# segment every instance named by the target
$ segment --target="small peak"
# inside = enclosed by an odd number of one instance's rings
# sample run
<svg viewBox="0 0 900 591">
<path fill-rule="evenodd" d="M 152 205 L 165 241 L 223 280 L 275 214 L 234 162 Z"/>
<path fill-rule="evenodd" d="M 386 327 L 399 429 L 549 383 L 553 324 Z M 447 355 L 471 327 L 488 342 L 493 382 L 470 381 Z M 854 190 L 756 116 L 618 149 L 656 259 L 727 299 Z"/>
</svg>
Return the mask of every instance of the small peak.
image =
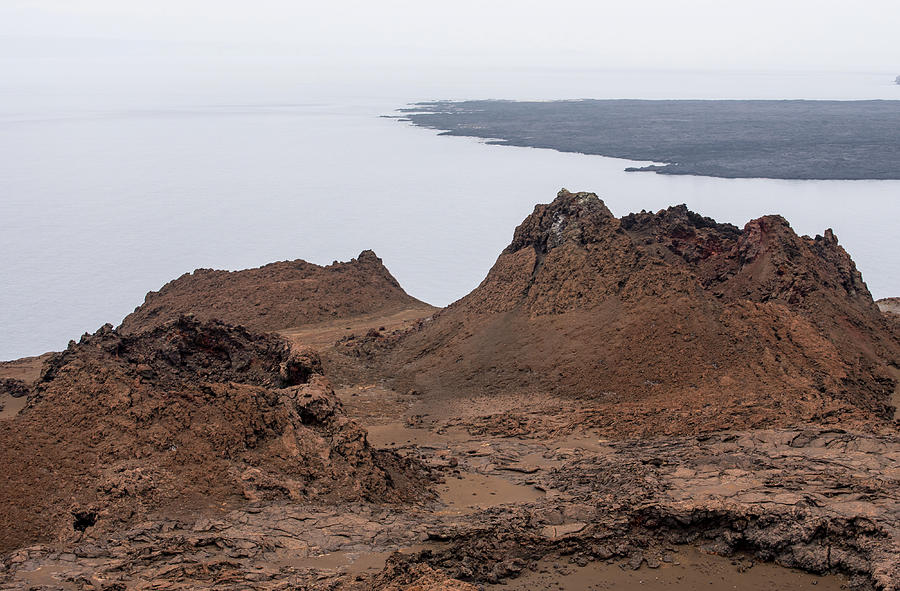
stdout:
<svg viewBox="0 0 900 591">
<path fill-rule="evenodd" d="M 556 198 L 550 205 L 551 208 L 569 204 L 581 205 L 591 207 L 600 206 L 605 209 L 605 205 L 601 199 L 594 193 L 590 192 L 571 192 L 563 187 L 557 194 Z"/>
<path fill-rule="evenodd" d="M 776 214 L 770 214 L 749 221 L 746 226 L 755 226 L 767 230 L 773 230 L 777 228 L 787 229 L 793 231 L 788 221 L 783 216 Z"/>
<path fill-rule="evenodd" d="M 378 257 L 374 251 L 370 249 L 366 249 L 361 252 L 357 258 L 358 262 L 374 263 L 381 264 L 382 260 Z"/>
<path fill-rule="evenodd" d="M 796 236 L 786 219 L 779 215 L 767 215 L 748 221 L 745 225 L 742 233 L 744 242 L 751 244 L 759 244 L 772 238 L 778 236 Z"/>
<path fill-rule="evenodd" d="M 514 252 L 526 246 L 533 246 L 542 251 L 546 251 L 568 241 L 575 241 L 585 243 L 593 240 L 599 228 L 607 226 L 615 218 L 600 198 L 596 194 L 588 192 L 574 193 L 562 188 L 553 203 L 536 205 L 534 210 L 515 231 L 512 242 L 504 252 Z"/>
</svg>

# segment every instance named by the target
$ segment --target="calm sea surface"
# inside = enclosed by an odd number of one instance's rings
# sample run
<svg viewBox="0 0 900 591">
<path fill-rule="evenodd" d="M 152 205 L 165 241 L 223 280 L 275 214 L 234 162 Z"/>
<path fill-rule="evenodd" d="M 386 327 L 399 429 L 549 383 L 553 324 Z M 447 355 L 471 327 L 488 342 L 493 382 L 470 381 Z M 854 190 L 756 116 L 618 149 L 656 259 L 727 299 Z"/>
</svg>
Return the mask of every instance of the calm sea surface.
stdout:
<svg viewBox="0 0 900 591">
<path fill-rule="evenodd" d="M 61 63 L 23 64 L 6 60 L 0 67 L 0 144 L 0 360 L 64 348 L 68 340 L 108 322 L 117 324 L 152 290 L 197 267 L 240 269 L 298 257 L 321 265 L 354 257 L 363 249 L 373 248 L 410 294 L 436 305 L 446 305 L 475 288 L 535 203 L 552 201 L 559 188 L 596 191 L 616 215 L 682 203 L 703 214 L 740 225 L 763 214 L 782 213 L 799 233 L 815 235 L 830 226 L 857 263 L 875 298 L 900 294 L 900 181 L 796 181 L 663 176 L 622 172 L 631 162 L 526 148 L 489 146 L 472 139 L 444 137 L 382 116 L 412 101 L 449 98 L 900 98 L 889 73 L 851 75 L 576 72 L 333 72 L 312 74 L 283 64 L 261 72 L 246 63 L 224 73 L 214 68 L 168 72 L 158 64 L 145 76 L 116 64 L 78 78 Z"/>
</svg>

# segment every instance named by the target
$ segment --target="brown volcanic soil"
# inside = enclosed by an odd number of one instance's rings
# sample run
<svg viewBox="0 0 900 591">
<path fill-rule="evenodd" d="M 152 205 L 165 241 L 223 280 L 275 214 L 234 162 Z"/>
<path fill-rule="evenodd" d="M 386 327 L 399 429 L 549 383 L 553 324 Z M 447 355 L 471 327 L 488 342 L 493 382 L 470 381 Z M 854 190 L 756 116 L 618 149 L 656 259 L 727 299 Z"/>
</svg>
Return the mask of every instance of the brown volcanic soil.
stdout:
<svg viewBox="0 0 900 591">
<path fill-rule="evenodd" d="M 425 493 L 424 481 L 416 465 L 389 452 L 371 449 L 364 430 L 347 416 L 322 372 L 316 352 L 294 349 L 278 336 L 253 334 L 240 327 L 181 318 L 139 335 L 122 335 L 108 326 L 48 360 L 24 411 L 0 428 L 0 465 L 4 466 L 4 478 L 0 482 L 0 553 L 39 540 L 71 540 L 90 527 L 92 532 L 119 530 L 149 515 L 204 515 L 247 504 L 282 500 L 331 502 L 362 501 L 381 503 L 413 500 Z"/>
<path fill-rule="evenodd" d="M 232 272 L 207 269 L 200 269 L 169 282 L 160 291 L 148 293 L 143 304 L 123 320 L 119 330 L 124 333 L 138 333 L 189 313 L 200 319 L 216 319 L 261 331 L 274 331 L 342 318 L 428 306 L 408 295 L 371 250 L 365 250 L 356 259 L 323 267 L 300 260 L 273 263 L 259 268 Z"/>
<path fill-rule="evenodd" d="M 895 388 L 890 366 L 900 366 L 900 338 L 875 305 L 856 267 L 830 230 L 814 238 L 797 236 L 783 218 L 771 215 L 750 222 L 742 229 L 701 217 L 682 206 L 616 219 L 594 194 L 562 191 L 551 205 L 540 205 L 516 230 L 513 239 L 479 287 L 414 330 L 381 345 L 388 375 L 397 374 L 399 386 L 423 391 L 437 401 L 482 396 L 536 394 L 579 401 L 581 427 L 593 426 L 615 435 L 677 435 L 719 430 L 779 426 L 808 422 L 876 427 L 891 418 L 890 395 Z M 500 432 L 522 409 L 512 409 L 487 418 Z M 367 353 L 375 343 L 357 344 L 352 354 Z"/>
</svg>

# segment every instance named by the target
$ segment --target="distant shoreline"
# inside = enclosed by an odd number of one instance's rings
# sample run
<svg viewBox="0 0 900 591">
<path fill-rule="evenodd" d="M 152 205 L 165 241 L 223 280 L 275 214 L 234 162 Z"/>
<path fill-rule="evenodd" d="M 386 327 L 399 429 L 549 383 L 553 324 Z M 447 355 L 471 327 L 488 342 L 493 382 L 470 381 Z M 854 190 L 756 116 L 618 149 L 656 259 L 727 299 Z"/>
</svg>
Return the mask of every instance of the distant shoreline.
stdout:
<svg viewBox="0 0 900 591">
<path fill-rule="evenodd" d="M 707 176 L 725 178 L 761 178 L 795 180 L 900 180 L 900 101 L 886 100 L 843 101 L 819 100 L 590 100 L 533 102 L 504 101 L 496 100 L 423 102 L 398 110 L 412 125 L 439 130 L 440 134 L 482 138 L 489 144 L 539 148 L 657 163 L 648 166 L 625 168 L 630 172 L 655 172 L 659 174 Z"/>
</svg>

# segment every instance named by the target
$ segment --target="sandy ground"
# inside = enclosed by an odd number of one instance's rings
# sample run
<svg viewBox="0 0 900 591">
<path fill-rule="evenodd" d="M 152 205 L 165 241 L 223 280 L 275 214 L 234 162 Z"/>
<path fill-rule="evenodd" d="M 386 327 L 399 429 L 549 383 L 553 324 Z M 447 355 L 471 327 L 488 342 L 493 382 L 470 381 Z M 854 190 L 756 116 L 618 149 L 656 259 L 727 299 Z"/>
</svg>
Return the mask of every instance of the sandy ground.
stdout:
<svg viewBox="0 0 900 591">
<path fill-rule="evenodd" d="M 28 357 L 12 361 L 0 362 L 0 378 L 10 378 L 24 381 L 29 384 L 37 380 L 40 375 L 42 365 L 44 360 L 53 353 L 46 353 L 40 356 Z M 15 398 L 5 393 L 0 395 L 0 420 L 5 420 L 15 417 L 25 406 L 28 398 L 24 397 Z"/>
<path fill-rule="evenodd" d="M 15 398 L 6 394 L 2 394 L 0 397 L 0 420 L 6 420 L 15 417 L 25 406 L 27 402 L 27 398 L 25 397 Z"/>
<path fill-rule="evenodd" d="M 836 591 L 847 588 L 847 580 L 839 575 L 822 577 L 768 563 L 759 563 L 748 557 L 726 558 L 704 553 L 688 545 L 670 549 L 661 561 L 654 561 L 651 567 L 635 569 L 626 564 L 619 564 L 614 561 L 599 561 L 583 566 L 544 559 L 538 563 L 537 570 L 501 585 L 489 585 L 487 590 L 502 589 L 510 591 L 542 591 L 546 590 L 587 591 L 626 590 L 657 591 L 694 591 L 702 589 L 753 591 L 770 591 L 774 589 L 815 589 L 821 591 Z"/>
<path fill-rule="evenodd" d="M 9 378 L 18 379 L 30 384 L 37 380 L 40 375 L 43 362 L 54 353 L 47 352 L 39 356 L 21 358 L 17 360 L 0 362 L 0 378 Z"/>
<path fill-rule="evenodd" d="M 368 330 L 373 328 L 385 332 L 390 332 L 407 328 L 421 318 L 429 316 L 439 309 L 423 304 L 422 306 L 406 309 L 386 316 L 379 313 L 344 319 L 279 331 L 284 336 L 294 343 L 311 347 L 315 349 L 325 349 L 331 347 L 339 338 L 353 334 L 364 334 Z"/>
</svg>

